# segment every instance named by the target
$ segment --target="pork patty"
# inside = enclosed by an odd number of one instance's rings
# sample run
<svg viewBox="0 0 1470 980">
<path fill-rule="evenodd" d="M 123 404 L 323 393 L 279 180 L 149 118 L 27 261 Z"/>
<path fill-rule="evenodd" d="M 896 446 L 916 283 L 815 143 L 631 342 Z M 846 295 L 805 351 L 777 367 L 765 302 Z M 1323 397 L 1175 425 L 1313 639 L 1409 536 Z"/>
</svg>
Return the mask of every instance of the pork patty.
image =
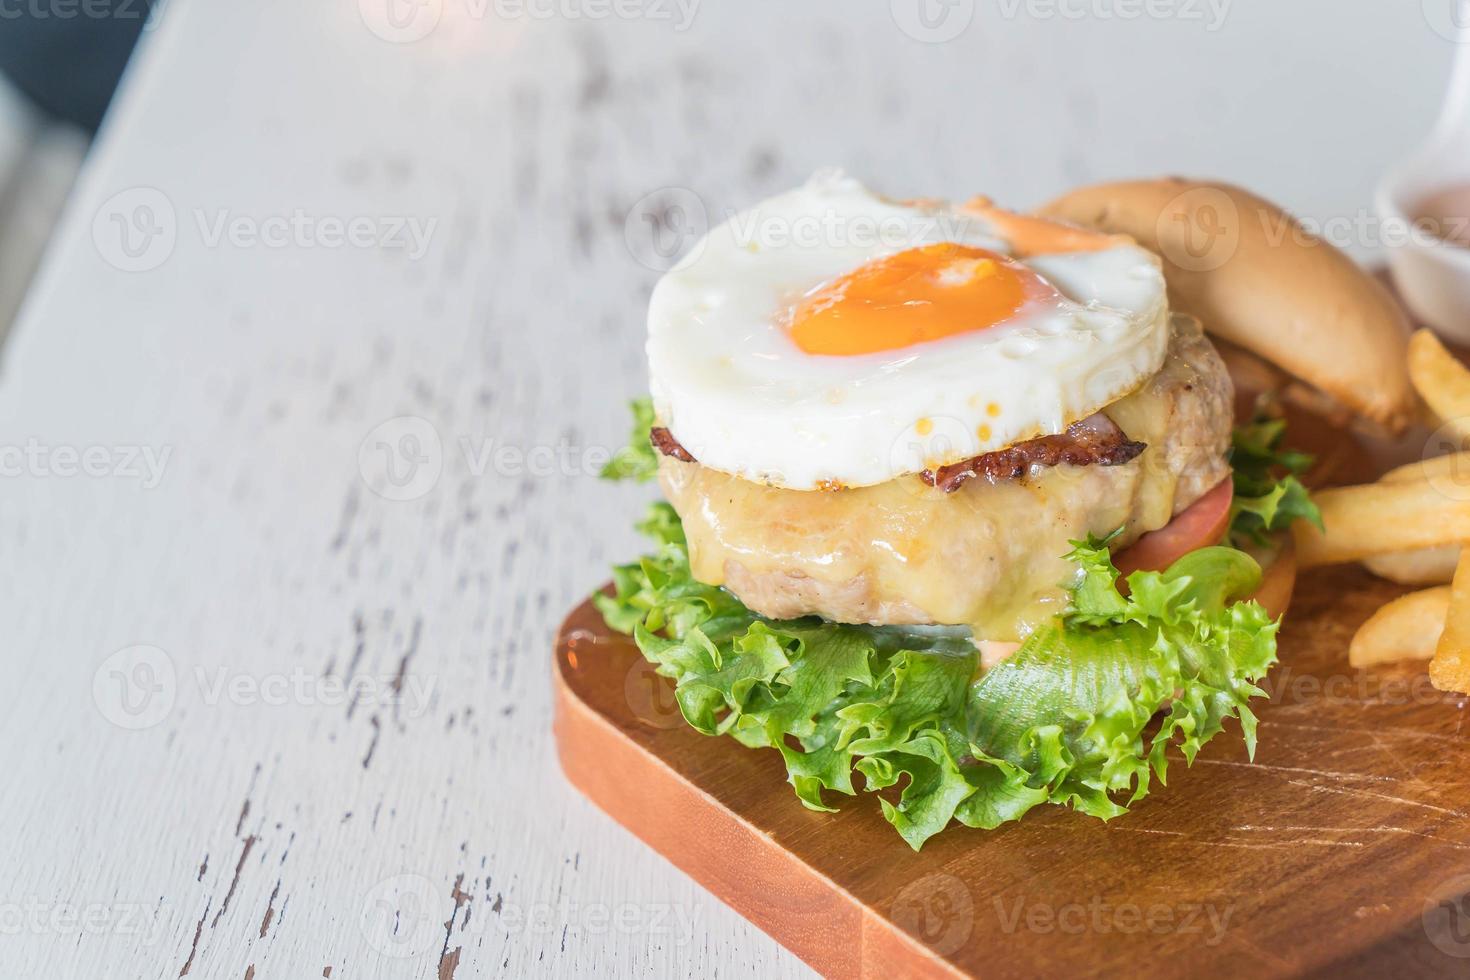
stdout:
<svg viewBox="0 0 1470 980">
<path fill-rule="evenodd" d="M 660 460 L 660 480 L 666 495 L 683 518 L 693 574 L 702 581 L 726 586 L 753 610 L 779 620 L 813 614 L 838 622 L 888 624 L 964 624 L 985 640 L 1015 640 L 1063 607 L 1075 568 L 1063 559 L 1070 541 L 1122 528 L 1118 548 L 1161 526 L 1227 476 L 1233 391 L 1222 361 L 1192 319 L 1176 318 L 1166 359 L 1160 371 L 1131 394 L 1109 406 L 1082 437 L 1106 444 L 1114 431 L 1148 447 L 1113 465 L 1078 465 L 1062 457 L 1050 467 L 1029 465 L 1020 479 L 966 479 L 949 493 L 913 475 L 870 487 L 814 492 L 768 487 L 667 456 Z"/>
</svg>

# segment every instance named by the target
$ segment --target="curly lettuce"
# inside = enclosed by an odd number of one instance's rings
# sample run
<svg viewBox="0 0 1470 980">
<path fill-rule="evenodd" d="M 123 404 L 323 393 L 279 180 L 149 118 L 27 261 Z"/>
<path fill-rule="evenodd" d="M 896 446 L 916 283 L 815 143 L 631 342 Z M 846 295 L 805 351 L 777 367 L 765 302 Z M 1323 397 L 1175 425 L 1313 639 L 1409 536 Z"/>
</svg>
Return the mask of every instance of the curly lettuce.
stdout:
<svg viewBox="0 0 1470 980">
<path fill-rule="evenodd" d="M 1321 514 L 1299 478 L 1310 469 L 1314 461 L 1311 455 L 1282 448 L 1286 423 L 1284 419 L 1259 419 L 1235 429 L 1230 454 L 1234 487 L 1230 528 L 1232 541 L 1237 544 L 1267 545 L 1270 533 L 1286 529 L 1296 520 L 1306 520 L 1322 528 Z"/>
<path fill-rule="evenodd" d="M 610 628 L 632 635 L 644 656 L 673 683 L 684 720 L 698 732 L 780 752 L 797 799 L 813 810 L 833 810 L 836 797 L 875 793 L 885 817 L 914 850 L 953 823 L 990 830 L 1048 802 L 1107 820 L 1119 815 L 1167 777 L 1169 749 L 1176 748 L 1188 765 L 1230 717 L 1238 720 L 1248 753 L 1254 754 L 1256 720 L 1248 701 L 1263 693 L 1256 685 L 1275 661 L 1277 624 L 1249 596 L 1260 583 L 1261 569 L 1249 555 L 1229 547 L 1207 547 L 1186 555 L 1164 572 L 1134 572 L 1121 590 L 1106 538 L 1077 541 L 1067 557 L 1076 567 L 1067 612 L 1034 631 L 1009 659 L 984 670 L 967 629 L 948 627 L 881 627 L 828 623 L 815 617 L 778 622 L 753 613 L 728 591 L 693 579 L 681 522 L 671 506 L 658 502 L 639 526 L 656 544 L 650 554 L 614 570 L 614 593 L 594 599 Z M 646 480 L 658 464 L 630 449 L 612 476 Z M 653 413 L 646 403 L 635 406 L 634 447 L 646 446 Z M 1274 453 L 1267 467 L 1282 466 L 1274 436 L 1263 432 L 1247 449 Z"/>
<path fill-rule="evenodd" d="M 1276 625 L 1255 602 L 1231 602 L 1255 589 L 1262 573 L 1252 558 L 1231 548 L 1215 547 L 1193 552 L 1165 571 L 1129 575 L 1127 595 L 1120 591 L 1105 540 L 1073 542 L 1078 578 L 1068 613 L 1034 632 L 1010 658 L 984 672 L 965 629 L 854 626 L 809 619 L 776 622 L 754 614 L 728 592 L 692 578 L 681 523 L 671 507 L 659 502 L 640 526 L 657 544 L 653 553 L 615 570 L 615 593 L 595 599 L 610 627 L 632 635 L 644 656 L 674 683 L 682 717 L 698 731 L 781 752 L 794 793 L 809 809 L 832 810 L 832 794 L 855 796 L 857 772 L 866 791 L 879 793 L 883 815 L 915 850 L 952 822 L 991 829 L 1043 803 L 1063 804 L 1105 820 L 1118 815 L 1167 775 L 1167 749 L 1177 745 L 1187 763 L 1233 717 L 1239 720 L 1248 750 L 1254 752 L 1255 719 L 1247 703 L 1275 658 Z M 1163 722 L 1150 734 L 1144 730 L 1161 710 Z"/>
<path fill-rule="evenodd" d="M 643 483 L 657 474 L 658 455 L 650 441 L 650 431 L 656 419 L 651 399 L 641 398 L 631 401 L 630 406 L 633 417 L 633 425 L 627 446 L 615 453 L 599 472 L 601 478 L 611 480 L 632 480 Z"/>
</svg>

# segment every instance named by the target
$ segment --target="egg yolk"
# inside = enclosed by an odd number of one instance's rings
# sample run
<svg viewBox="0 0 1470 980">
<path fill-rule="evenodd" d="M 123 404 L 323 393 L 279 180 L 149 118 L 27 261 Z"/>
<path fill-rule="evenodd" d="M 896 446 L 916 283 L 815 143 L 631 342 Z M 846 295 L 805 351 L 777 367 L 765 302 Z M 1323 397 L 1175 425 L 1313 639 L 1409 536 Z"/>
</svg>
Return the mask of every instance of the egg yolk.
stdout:
<svg viewBox="0 0 1470 980">
<path fill-rule="evenodd" d="M 986 329 L 1012 318 L 1026 305 L 1060 297 L 1054 288 L 1019 262 L 991 251 L 948 242 L 908 249 L 867 264 L 811 291 L 792 309 L 785 326 L 794 343 L 807 354 L 858 355 L 898 349 L 959 334 Z"/>
</svg>

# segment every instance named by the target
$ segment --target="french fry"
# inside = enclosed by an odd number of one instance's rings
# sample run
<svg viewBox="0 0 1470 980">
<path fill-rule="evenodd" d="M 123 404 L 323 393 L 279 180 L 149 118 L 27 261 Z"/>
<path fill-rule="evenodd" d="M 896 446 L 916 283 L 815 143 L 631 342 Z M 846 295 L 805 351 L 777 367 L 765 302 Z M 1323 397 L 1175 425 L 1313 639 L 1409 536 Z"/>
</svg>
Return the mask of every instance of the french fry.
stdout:
<svg viewBox="0 0 1470 980">
<path fill-rule="evenodd" d="M 1461 549 L 1454 544 L 1439 547 L 1390 553 L 1364 559 L 1363 564 L 1375 575 L 1403 585 L 1447 585 L 1452 579 Z M 1470 504 L 1470 451 L 1444 455 L 1400 466 L 1383 475 L 1380 482 L 1394 484 L 1428 481 L 1435 487 Z"/>
<path fill-rule="evenodd" d="M 1420 329 L 1414 333 L 1408 346 L 1408 370 L 1412 384 L 1437 417 L 1461 439 L 1470 438 L 1470 370 L 1459 362 L 1429 329 Z"/>
<path fill-rule="evenodd" d="M 1355 633 L 1349 646 L 1349 663 L 1355 667 L 1363 667 L 1406 660 L 1427 660 L 1434 656 L 1449 606 L 1451 589 L 1446 585 L 1407 594 L 1380 607 Z"/>
<path fill-rule="evenodd" d="M 1313 497 L 1320 510 L 1325 532 L 1306 522 L 1298 521 L 1294 526 L 1299 565 L 1304 568 L 1358 560 L 1375 555 L 1434 547 L 1470 540 L 1470 504 L 1436 489 L 1431 480 L 1334 488 L 1314 493 Z"/>
<path fill-rule="evenodd" d="M 1370 572 L 1382 578 L 1404 585 L 1446 585 L 1451 582 L 1462 548 L 1457 543 L 1424 549 L 1389 553 L 1365 558 L 1362 563 Z"/>
<path fill-rule="evenodd" d="M 1432 684 L 1439 690 L 1470 693 L 1470 548 L 1461 554 L 1452 585 L 1444 627 L 1429 666 L 1429 676 Z"/>
<path fill-rule="evenodd" d="M 1470 497 L 1470 452 L 1456 452 L 1410 463 L 1391 469 L 1380 478 L 1383 483 L 1401 483 L 1428 480 L 1434 481 L 1445 480 L 1453 485 L 1465 487 Z"/>
<path fill-rule="evenodd" d="M 1470 539 L 1470 452 L 1457 452 L 1395 468 L 1374 485 L 1329 489 L 1315 495 L 1327 532 L 1298 523 L 1295 533 L 1302 567 L 1360 559 L 1375 574 L 1404 583 L 1451 582 L 1404 596 L 1383 606 L 1359 628 L 1350 645 L 1349 662 L 1355 666 L 1429 657 L 1429 676 L 1436 689 L 1470 693 L 1470 549 L 1459 546 Z M 1452 437 L 1470 444 L 1470 372 L 1430 331 L 1421 329 L 1410 338 L 1407 367 L 1413 386 Z"/>
</svg>

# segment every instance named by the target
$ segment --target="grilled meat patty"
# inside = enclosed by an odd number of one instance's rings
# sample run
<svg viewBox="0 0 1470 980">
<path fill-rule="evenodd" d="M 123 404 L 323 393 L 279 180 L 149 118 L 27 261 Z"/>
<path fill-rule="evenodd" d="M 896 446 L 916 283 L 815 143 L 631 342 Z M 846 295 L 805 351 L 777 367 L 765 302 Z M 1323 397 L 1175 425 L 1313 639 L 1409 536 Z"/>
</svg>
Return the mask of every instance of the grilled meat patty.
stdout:
<svg viewBox="0 0 1470 980">
<path fill-rule="evenodd" d="M 684 520 L 693 573 L 703 581 L 726 586 L 757 612 L 778 619 L 814 614 L 839 623 L 969 624 L 980 638 L 1011 641 L 1062 608 L 1073 567 L 1063 559 L 1073 540 L 1122 528 L 1120 547 L 1159 527 L 1228 476 L 1227 451 L 1232 423 L 1232 385 L 1219 356 L 1193 320 L 1177 317 L 1165 363 L 1142 387 L 1066 432 L 992 453 L 999 463 L 963 462 L 963 479 L 942 468 L 927 481 L 916 475 L 869 487 L 817 492 L 766 487 L 667 455 L 659 463 L 663 491 Z"/>
</svg>

